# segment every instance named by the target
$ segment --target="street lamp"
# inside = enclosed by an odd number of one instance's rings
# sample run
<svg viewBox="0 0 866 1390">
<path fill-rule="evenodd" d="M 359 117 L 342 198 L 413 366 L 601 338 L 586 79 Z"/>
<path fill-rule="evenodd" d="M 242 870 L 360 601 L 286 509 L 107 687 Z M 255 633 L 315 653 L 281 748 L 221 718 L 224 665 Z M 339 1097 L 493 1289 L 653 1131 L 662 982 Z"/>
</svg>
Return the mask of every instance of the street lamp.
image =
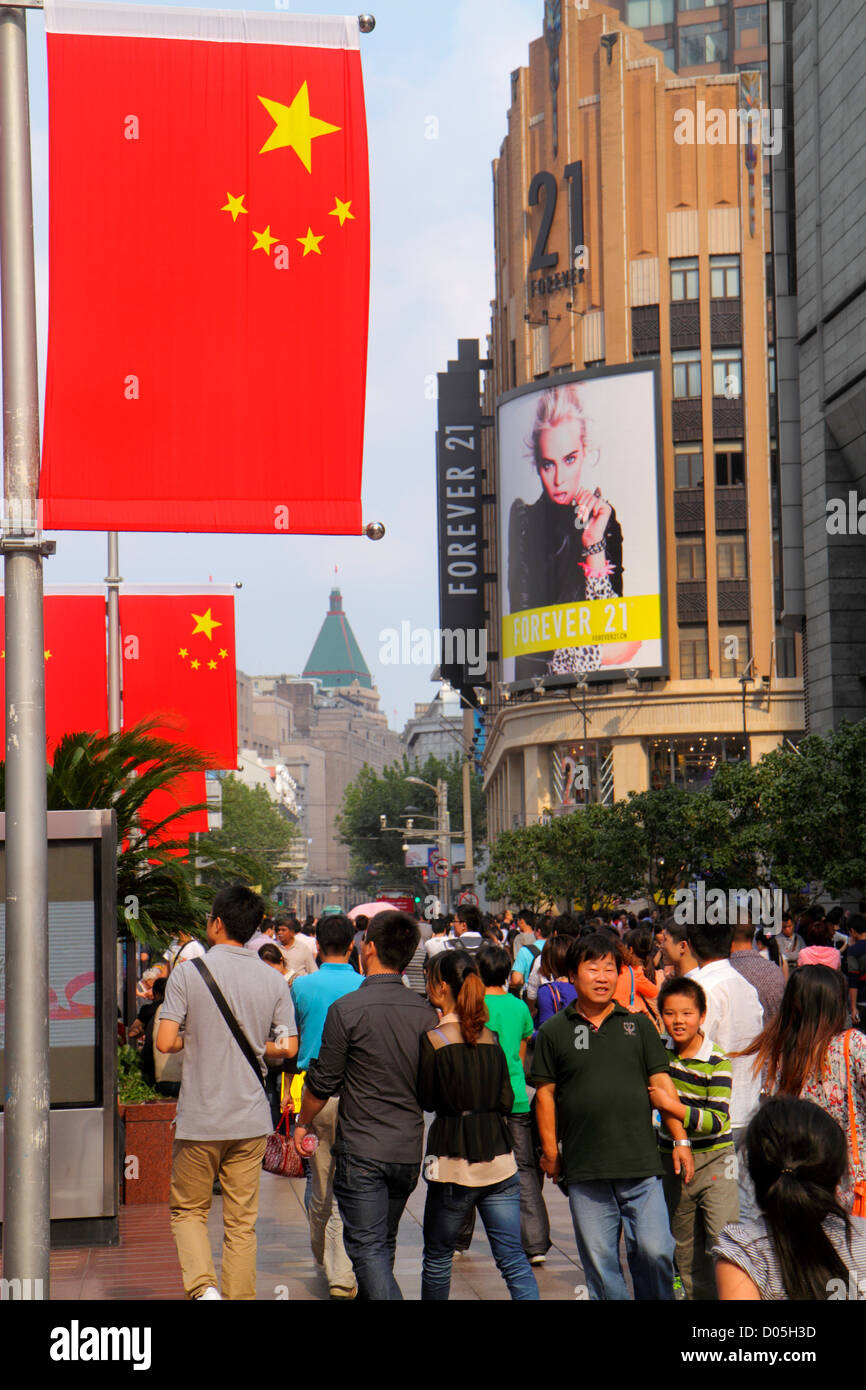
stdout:
<svg viewBox="0 0 866 1390">
<path fill-rule="evenodd" d="M 448 866 L 444 874 L 437 875 L 440 887 L 440 894 L 445 904 L 446 912 L 450 910 L 450 826 L 447 802 L 448 786 L 444 779 L 438 779 L 435 786 L 416 776 L 409 776 L 404 779 L 411 784 L 425 787 L 435 793 L 437 806 L 436 823 L 436 831 L 438 842 L 439 859 Z"/>
</svg>

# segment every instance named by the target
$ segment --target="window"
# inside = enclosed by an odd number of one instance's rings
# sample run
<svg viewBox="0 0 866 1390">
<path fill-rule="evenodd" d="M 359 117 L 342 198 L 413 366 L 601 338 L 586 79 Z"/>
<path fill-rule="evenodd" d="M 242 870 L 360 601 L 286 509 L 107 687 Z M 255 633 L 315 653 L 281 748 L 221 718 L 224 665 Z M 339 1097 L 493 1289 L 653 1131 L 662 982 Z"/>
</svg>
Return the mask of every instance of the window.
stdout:
<svg viewBox="0 0 866 1390">
<path fill-rule="evenodd" d="M 726 0 L 680 0 L 679 8 L 680 12 L 698 10 L 715 7 L 719 2 L 724 3 Z"/>
<path fill-rule="evenodd" d="M 739 399 L 742 395 L 742 350 L 738 348 L 719 348 L 712 351 L 713 389 L 713 397 L 724 397 L 728 399 Z"/>
<path fill-rule="evenodd" d="M 675 487 L 679 489 L 703 487 L 703 456 L 700 444 L 675 446 Z"/>
<path fill-rule="evenodd" d="M 675 399 L 699 398 L 701 394 L 701 363 L 699 349 L 675 351 L 672 355 L 673 361 L 673 395 Z"/>
<path fill-rule="evenodd" d="M 780 678 L 792 678 L 798 675 L 796 656 L 796 633 L 789 628 L 777 623 L 775 633 L 775 655 L 776 667 L 775 674 Z"/>
<path fill-rule="evenodd" d="M 738 255 L 710 256 L 710 275 L 711 299 L 731 299 L 740 297 L 740 259 Z"/>
<path fill-rule="evenodd" d="M 715 475 L 716 487 L 744 486 L 744 452 L 742 442 L 716 446 L 715 453 Z"/>
<path fill-rule="evenodd" d="M 777 390 L 776 377 L 776 360 L 775 347 L 773 346 L 768 349 L 768 371 L 769 395 L 775 395 Z"/>
<path fill-rule="evenodd" d="M 682 27 L 678 30 L 680 62 L 680 67 L 692 67 L 710 63 L 726 63 L 728 58 L 728 31 L 726 25 L 718 23 Z"/>
<path fill-rule="evenodd" d="M 688 259 L 672 260 L 670 264 L 671 272 L 671 301 L 699 300 L 699 271 L 697 257 Z"/>
<path fill-rule="evenodd" d="M 640 28 L 665 24 L 673 22 L 674 16 L 674 0 L 629 0 L 627 11 L 627 22 L 631 27 Z"/>
<path fill-rule="evenodd" d="M 662 56 L 665 64 L 671 71 L 675 71 L 676 67 L 675 49 L 666 42 L 659 42 L 652 45 L 658 49 Z"/>
<path fill-rule="evenodd" d="M 703 627 L 682 627 L 679 631 L 680 674 L 682 679 L 707 679 L 709 674 L 707 629 Z"/>
<path fill-rule="evenodd" d="M 686 539 L 678 539 L 676 543 L 677 575 L 677 581 L 705 580 L 706 574 L 704 541 L 702 537 L 691 537 Z"/>
<path fill-rule="evenodd" d="M 735 33 L 735 48 L 763 46 L 767 44 L 768 38 L 767 4 L 757 4 L 736 9 L 734 13 Z"/>
<path fill-rule="evenodd" d="M 721 678 L 728 679 L 735 678 L 744 672 L 749 663 L 749 625 L 724 624 L 720 623 L 719 632 L 720 666 L 719 674 Z"/>
<path fill-rule="evenodd" d="M 746 541 L 744 535 L 731 535 L 717 538 L 717 567 L 719 580 L 741 580 L 746 578 Z"/>
</svg>

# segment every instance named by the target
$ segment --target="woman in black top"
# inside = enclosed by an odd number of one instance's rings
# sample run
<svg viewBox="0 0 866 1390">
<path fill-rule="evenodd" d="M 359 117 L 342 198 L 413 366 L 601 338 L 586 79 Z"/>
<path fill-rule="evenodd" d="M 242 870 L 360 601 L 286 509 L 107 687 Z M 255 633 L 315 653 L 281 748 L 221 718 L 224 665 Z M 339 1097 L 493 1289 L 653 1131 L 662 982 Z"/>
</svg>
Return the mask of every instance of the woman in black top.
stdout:
<svg viewBox="0 0 866 1390">
<path fill-rule="evenodd" d="M 487 1016 L 483 985 L 474 959 L 460 948 L 435 955 L 428 964 L 427 996 L 442 1014 L 439 1027 L 422 1036 L 418 1090 L 421 1107 L 437 1115 L 429 1132 L 424 1174 L 428 1187 L 424 1218 L 422 1300 L 448 1301 L 452 1260 L 460 1230 L 469 1211 L 477 1205 L 497 1264 L 513 1299 L 538 1300 L 538 1288 L 520 1239 L 520 1185 L 506 1123 L 514 1101 L 506 1059 L 495 1034 L 485 1027 Z"/>
</svg>

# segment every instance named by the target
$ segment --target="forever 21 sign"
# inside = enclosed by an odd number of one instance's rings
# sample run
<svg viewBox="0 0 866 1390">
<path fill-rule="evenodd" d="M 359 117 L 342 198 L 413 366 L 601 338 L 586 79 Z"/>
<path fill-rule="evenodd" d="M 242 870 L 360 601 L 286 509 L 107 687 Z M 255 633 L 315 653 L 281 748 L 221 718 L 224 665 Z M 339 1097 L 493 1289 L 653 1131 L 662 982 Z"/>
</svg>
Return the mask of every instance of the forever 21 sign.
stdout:
<svg viewBox="0 0 866 1390">
<path fill-rule="evenodd" d="M 585 275 L 585 255 L 583 217 L 582 161 L 577 161 L 564 166 L 564 177 L 569 186 L 569 240 L 575 263 L 564 271 L 552 272 L 559 262 L 558 252 L 546 250 L 554 218 L 558 195 L 557 179 L 550 171 L 541 171 L 535 174 L 528 190 L 528 204 L 531 210 L 541 204 L 542 215 L 529 266 L 530 276 L 539 272 L 548 272 L 537 279 L 529 279 L 529 298 L 547 295 L 583 282 Z"/>
</svg>

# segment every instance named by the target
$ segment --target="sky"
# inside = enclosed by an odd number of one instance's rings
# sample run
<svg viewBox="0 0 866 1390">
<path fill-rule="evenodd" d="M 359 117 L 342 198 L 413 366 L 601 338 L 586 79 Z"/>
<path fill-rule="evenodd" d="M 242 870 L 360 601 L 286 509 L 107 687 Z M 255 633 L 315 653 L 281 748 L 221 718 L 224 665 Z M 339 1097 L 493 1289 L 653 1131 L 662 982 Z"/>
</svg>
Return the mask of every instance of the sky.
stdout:
<svg viewBox="0 0 866 1390">
<path fill-rule="evenodd" d="M 429 665 L 385 665 L 379 660 L 385 629 L 436 628 L 439 622 L 435 471 L 435 376 L 456 355 L 458 338 L 479 337 L 484 352 L 494 280 L 491 164 L 505 135 L 511 71 L 527 62 L 528 43 L 542 34 L 543 0 L 441 0 L 434 6 L 411 0 L 379 0 L 368 7 L 377 20 L 374 32 L 361 36 L 370 153 L 372 258 L 366 427 L 362 505 L 363 521 L 383 521 L 387 535 L 378 543 L 362 537 L 123 534 L 120 538 L 120 572 L 128 584 L 171 583 L 188 586 L 241 583 L 236 602 L 237 666 L 251 674 L 301 671 L 327 611 L 329 590 L 336 583 L 392 728 L 400 729 L 420 702 L 436 695 Z M 47 320 L 47 107 L 44 20 L 40 12 L 28 12 L 28 25 L 40 377 L 43 384 Z M 107 571 L 104 533 L 58 533 L 57 555 L 45 562 L 45 586 L 101 583 Z M 274 0 L 245 8 L 286 10 Z"/>
</svg>

